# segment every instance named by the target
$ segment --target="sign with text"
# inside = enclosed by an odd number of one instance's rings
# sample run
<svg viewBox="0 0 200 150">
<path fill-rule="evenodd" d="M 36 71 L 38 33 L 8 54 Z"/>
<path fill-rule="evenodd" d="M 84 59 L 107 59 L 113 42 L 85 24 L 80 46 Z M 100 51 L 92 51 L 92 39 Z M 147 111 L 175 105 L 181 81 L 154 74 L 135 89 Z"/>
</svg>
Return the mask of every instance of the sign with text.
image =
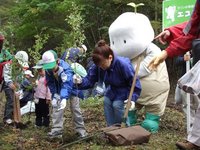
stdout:
<svg viewBox="0 0 200 150">
<path fill-rule="evenodd" d="M 162 16 L 163 14 L 162 24 L 162 28 L 164 29 L 171 26 L 187 21 L 188 21 L 193 11 L 193 10 L 196 0 L 167 0 L 163 1 L 163 9 Z"/>
</svg>

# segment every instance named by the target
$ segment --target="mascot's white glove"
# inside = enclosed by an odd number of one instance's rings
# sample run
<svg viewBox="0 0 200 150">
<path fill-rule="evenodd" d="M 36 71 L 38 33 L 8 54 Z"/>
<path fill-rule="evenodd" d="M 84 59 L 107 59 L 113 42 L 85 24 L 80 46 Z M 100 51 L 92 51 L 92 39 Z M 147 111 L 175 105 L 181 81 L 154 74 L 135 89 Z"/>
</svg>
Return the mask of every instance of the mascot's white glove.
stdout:
<svg viewBox="0 0 200 150">
<path fill-rule="evenodd" d="M 56 93 L 55 93 L 53 98 L 51 102 L 53 108 L 56 108 L 58 105 L 58 101 L 60 100 L 60 96 Z"/>
<path fill-rule="evenodd" d="M 57 111 L 59 111 L 65 108 L 66 106 L 66 102 L 67 100 L 66 99 L 62 99 L 60 103 L 59 102 L 59 107 Z"/>
<path fill-rule="evenodd" d="M 76 74 L 74 74 L 73 77 L 73 83 L 77 84 L 81 84 L 82 83 L 82 79 L 80 75 Z"/>
<path fill-rule="evenodd" d="M 36 98 L 33 100 L 35 104 L 38 104 L 39 103 L 39 99 L 37 98 Z"/>
<path fill-rule="evenodd" d="M 135 109 L 135 102 L 133 101 L 131 101 L 131 105 L 129 109 L 129 111 L 131 111 Z M 128 99 L 124 101 L 125 106 L 124 107 L 126 108 L 128 100 Z"/>
</svg>

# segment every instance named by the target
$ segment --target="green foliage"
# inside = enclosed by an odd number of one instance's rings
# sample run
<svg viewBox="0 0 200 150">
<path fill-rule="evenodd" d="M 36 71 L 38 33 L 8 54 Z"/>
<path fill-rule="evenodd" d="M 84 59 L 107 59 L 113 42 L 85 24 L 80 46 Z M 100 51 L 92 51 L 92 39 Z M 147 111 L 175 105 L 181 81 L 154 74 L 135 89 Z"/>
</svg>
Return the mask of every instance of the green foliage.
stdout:
<svg viewBox="0 0 200 150">
<path fill-rule="evenodd" d="M 89 0 L 88 1 L 82 0 L 19 0 L 16 4 L 16 0 L 9 0 L 10 3 L 1 3 L 0 8 L 4 8 L 3 14 L 0 14 L 4 19 L 2 28 L 7 34 L 7 38 L 9 42 L 9 47 L 27 51 L 27 49 L 35 45 L 35 35 L 41 35 L 39 36 L 49 35 L 47 42 L 43 46 L 43 50 L 56 49 L 58 53 L 69 47 L 78 46 L 83 43 L 87 45 L 89 54 L 92 49 L 99 39 L 105 39 L 109 43 L 108 33 L 108 29 L 111 23 L 121 14 L 128 11 L 132 11 L 132 8 L 126 5 L 132 1 L 128 0 L 103 0 L 99 1 Z M 161 1 L 151 0 L 148 1 L 144 0 L 134 0 L 135 4 L 143 3 L 146 5 L 143 7 L 139 7 L 137 11 L 144 14 L 148 16 L 151 21 L 155 21 L 160 22 L 161 18 Z M 161 27 L 156 26 L 155 33 L 159 32 Z M 11 10 L 11 14 L 7 12 Z"/>
<path fill-rule="evenodd" d="M 28 49 L 28 54 L 29 52 L 30 59 L 29 59 L 32 64 L 36 64 L 41 58 L 41 51 L 44 46 L 44 45 L 47 41 L 49 37 L 49 35 L 45 34 L 41 35 L 35 35 L 35 40 L 36 38 L 35 42 L 35 46 L 34 44 L 33 47 Z"/>
<path fill-rule="evenodd" d="M 70 30 L 69 34 L 66 34 L 66 35 L 63 42 L 64 42 L 63 46 L 66 47 L 75 47 L 79 46 L 84 43 L 84 42 L 86 38 L 84 34 L 84 29 L 82 28 L 84 23 L 84 20 L 82 15 L 81 14 L 82 7 L 77 5 L 75 2 L 72 2 L 71 5 L 70 13 L 65 20 L 68 23 L 71 30 Z"/>
<path fill-rule="evenodd" d="M 16 92 L 17 91 L 18 91 L 20 87 L 21 82 L 22 84 L 23 78 L 23 72 L 22 68 L 18 62 L 18 60 L 14 58 L 12 61 L 11 67 L 11 71 L 10 74 L 11 72 L 10 76 L 12 77 L 12 81 L 14 81 L 14 84 L 18 86 L 16 86 L 17 88 Z"/>
</svg>

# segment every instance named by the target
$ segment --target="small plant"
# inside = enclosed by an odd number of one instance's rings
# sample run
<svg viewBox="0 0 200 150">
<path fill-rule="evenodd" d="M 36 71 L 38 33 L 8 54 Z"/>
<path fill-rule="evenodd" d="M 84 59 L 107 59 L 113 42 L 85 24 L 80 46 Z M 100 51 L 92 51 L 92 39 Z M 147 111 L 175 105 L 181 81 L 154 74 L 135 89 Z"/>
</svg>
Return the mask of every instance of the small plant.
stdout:
<svg viewBox="0 0 200 150">
<path fill-rule="evenodd" d="M 40 50 L 44 47 L 44 43 L 45 45 L 49 37 L 49 35 L 47 34 L 43 34 L 45 35 L 35 35 L 35 40 L 36 38 L 35 43 L 35 45 L 31 48 L 28 49 L 29 56 L 31 56 L 30 58 L 30 62 L 34 64 L 36 64 L 41 58 Z"/>
<path fill-rule="evenodd" d="M 134 7 L 134 12 L 137 13 L 137 7 L 141 6 L 145 6 L 144 5 L 143 3 L 136 4 L 132 2 L 127 4 L 127 5 Z"/>
<path fill-rule="evenodd" d="M 64 45 L 62 46 L 67 47 L 75 47 L 79 46 L 83 43 L 86 38 L 84 34 L 84 30 L 82 29 L 82 25 L 85 23 L 82 15 L 81 14 L 81 9 L 83 9 L 74 2 L 72 2 L 71 8 L 70 12 L 71 12 L 67 18 L 64 20 L 67 22 L 71 29 L 71 32 L 67 35 L 65 36 L 64 41 Z"/>
</svg>

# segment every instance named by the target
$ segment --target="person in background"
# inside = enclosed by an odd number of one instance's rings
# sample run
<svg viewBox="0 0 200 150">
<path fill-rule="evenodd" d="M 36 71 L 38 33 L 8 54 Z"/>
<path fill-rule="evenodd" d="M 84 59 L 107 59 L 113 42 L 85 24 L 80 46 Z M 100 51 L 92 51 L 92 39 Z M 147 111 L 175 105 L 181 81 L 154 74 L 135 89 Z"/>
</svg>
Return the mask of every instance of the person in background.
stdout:
<svg viewBox="0 0 200 150">
<path fill-rule="evenodd" d="M 164 50 L 150 62 L 149 67 L 150 69 L 155 70 L 156 70 L 157 66 L 162 62 L 168 57 L 172 58 L 173 57 L 183 54 L 187 51 L 191 50 L 192 48 L 192 44 L 193 40 L 199 38 L 200 34 L 200 5 L 200 0 L 196 0 L 195 6 L 191 17 L 188 23 L 187 22 L 177 25 L 171 27 L 165 30 L 159 34 L 156 38 L 157 39 L 163 44 L 169 43 L 169 46 Z M 200 105 L 198 105 L 198 109 L 197 110 L 192 128 L 188 135 L 187 140 L 183 142 L 177 142 L 176 145 L 179 149 L 186 150 L 199 149 L 200 147 L 200 128 L 199 124 L 200 120 Z M 193 58 L 194 58 L 196 54 L 193 54 Z M 199 53 L 199 49 L 196 50 L 198 51 L 195 51 Z"/>
<path fill-rule="evenodd" d="M 21 83 L 23 79 L 23 76 L 24 70 L 28 69 L 28 54 L 24 51 L 18 51 L 15 55 L 15 57 L 11 60 L 15 62 L 5 64 L 3 68 L 3 78 L 4 80 L 3 89 L 5 93 L 6 97 L 6 101 L 4 115 L 3 120 L 5 124 L 11 125 L 13 122 L 13 106 L 15 91 L 19 88 Z"/>
<path fill-rule="evenodd" d="M 66 106 L 67 99 L 70 103 L 70 107 L 72 114 L 73 120 L 76 132 L 78 133 L 80 138 L 87 136 L 87 132 L 86 132 L 82 115 L 79 104 L 79 97 L 78 99 L 79 94 L 77 90 L 73 87 L 73 82 L 72 77 L 74 73 L 69 64 L 63 60 L 62 59 L 58 59 L 57 53 L 56 52 L 52 50 L 47 50 L 42 56 L 43 65 L 43 69 L 45 69 L 46 74 L 46 78 L 47 84 L 51 92 L 52 96 L 52 101 L 51 101 L 53 109 L 52 118 L 53 125 L 51 130 L 48 134 L 50 138 L 58 137 L 62 137 L 63 129 L 63 125 L 64 119 L 63 117 L 64 113 L 64 109 Z"/>
<path fill-rule="evenodd" d="M 24 70 L 24 77 L 22 83 L 21 82 L 19 91 L 16 92 L 19 94 L 20 106 L 20 108 L 26 105 L 28 101 L 32 101 L 33 100 L 33 96 L 34 90 L 31 80 L 31 78 L 35 77 L 34 76 L 30 70 L 26 70 L 25 72 Z"/>
<path fill-rule="evenodd" d="M 13 57 L 8 50 L 4 49 L 3 45 L 4 43 L 5 38 L 3 34 L 1 32 L 0 34 L 0 92 L 2 92 L 3 88 L 4 81 L 3 76 L 3 68 L 6 63 L 11 63 L 11 61 Z M 2 96 L 0 99 L 1 101 Z"/>
<path fill-rule="evenodd" d="M 186 114 L 187 114 L 187 95 L 186 95 L 187 93 L 182 90 L 179 86 L 178 83 L 175 90 L 175 104 L 181 104 L 183 112 Z M 199 97 L 195 95 L 190 94 L 190 125 L 192 126 L 193 124 L 195 115 L 198 107 L 199 101 Z M 181 71 L 181 75 L 179 76 L 183 76 L 186 72 L 186 61 L 189 61 L 190 64 L 192 64 L 192 58 L 190 58 L 190 54 L 187 54 L 187 53 L 182 56 L 178 56 L 175 61 L 177 66 L 180 66 L 182 70 Z"/>
<path fill-rule="evenodd" d="M 42 65 L 42 60 L 40 60 L 33 68 L 37 70 L 38 74 L 38 77 L 36 81 L 36 86 L 34 95 L 35 109 L 35 116 L 36 114 L 35 125 L 37 127 L 43 127 L 41 126 L 49 127 L 50 122 L 49 111 L 49 106 L 51 98 L 51 94 L 49 89 L 47 85 L 45 74 L 45 70 L 43 70 Z"/>
<path fill-rule="evenodd" d="M 129 95 L 133 79 L 135 73 L 132 65 L 129 59 L 128 58 L 116 56 L 111 49 L 106 43 L 104 40 L 100 40 L 95 47 L 95 48 L 92 54 L 92 58 L 94 63 L 94 65 L 90 68 L 86 77 L 82 78 L 76 74 L 76 75 L 73 76 L 73 82 L 78 85 L 79 90 L 80 89 L 85 89 L 92 88 L 99 79 L 99 74 L 101 79 L 102 79 L 106 86 L 106 90 L 104 96 L 104 113 L 107 125 L 108 126 L 110 126 L 116 124 L 121 124 L 123 120 L 124 110 L 124 101 L 127 100 Z M 135 88 L 134 92 L 132 96 L 132 106 L 133 108 L 136 100 L 137 102 L 137 100 L 140 95 L 141 91 L 141 87 L 139 79 L 137 79 Z M 99 90 L 104 91 L 103 87 L 98 87 Z"/>
</svg>

